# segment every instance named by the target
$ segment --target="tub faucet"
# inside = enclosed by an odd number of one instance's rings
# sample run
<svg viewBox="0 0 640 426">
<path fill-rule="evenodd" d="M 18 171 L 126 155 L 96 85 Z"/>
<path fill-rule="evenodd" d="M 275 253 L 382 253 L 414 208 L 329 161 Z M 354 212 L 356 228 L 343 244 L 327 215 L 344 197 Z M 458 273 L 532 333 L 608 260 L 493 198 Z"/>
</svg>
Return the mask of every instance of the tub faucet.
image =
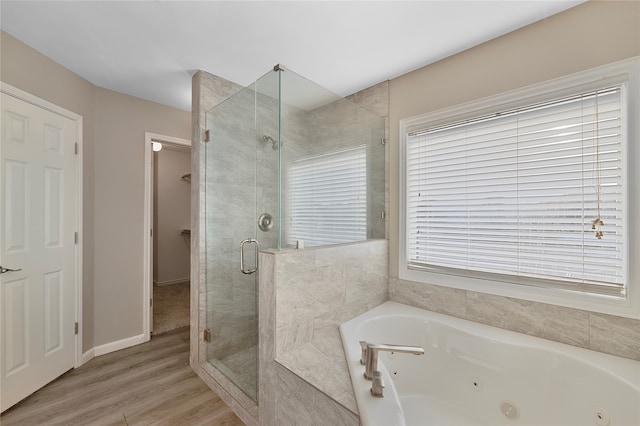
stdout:
<svg viewBox="0 0 640 426">
<path fill-rule="evenodd" d="M 372 382 L 372 386 L 370 390 L 372 396 L 380 398 L 384 398 L 383 392 L 385 385 L 380 371 L 374 371 L 373 376 Z"/>
<path fill-rule="evenodd" d="M 403 353 L 408 353 L 416 355 L 424 355 L 424 348 L 416 346 L 403 346 L 387 344 L 370 343 L 362 341 L 360 343 L 362 350 L 361 363 L 364 363 L 365 369 L 364 377 L 368 380 L 373 380 L 374 374 L 377 370 L 378 352 L 381 351 L 385 351 Z"/>
</svg>

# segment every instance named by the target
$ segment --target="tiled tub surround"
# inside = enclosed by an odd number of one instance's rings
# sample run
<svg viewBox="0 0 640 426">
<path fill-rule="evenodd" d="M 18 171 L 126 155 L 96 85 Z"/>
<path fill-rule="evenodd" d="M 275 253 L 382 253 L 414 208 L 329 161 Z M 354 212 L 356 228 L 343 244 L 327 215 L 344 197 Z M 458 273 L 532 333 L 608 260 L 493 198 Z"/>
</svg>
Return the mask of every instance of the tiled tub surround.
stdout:
<svg viewBox="0 0 640 426">
<path fill-rule="evenodd" d="M 338 323 L 324 322 L 323 316 L 333 309 L 323 303 L 328 301 L 335 308 L 337 300 L 346 300 L 347 286 L 344 291 L 321 278 L 317 283 L 327 287 L 327 294 L 313 295 L 314 289 L 308 286 L 310 293 L 300 299 L 300 295 L 293 291 L 297 286 L 296 277 L 307 283 L 318 277 L 337 277 L 341 272 L 318 273 L 315 267 L 328 268 L 333 264 L 327 260 L 333 257 L 339 271 L 348 264 L 335 259 L 345 258 L 345 252 L 331 248 L 266 254 L 271 261 L 261 260 L 273 286 L 278 289 L 277 297 L 274 288 L 272 297 L 277 298 L 288 293 L 294 298 L 276 300 L 275 318 L 266 319 L 278 327 L 271 345 L 272 361 L 268 377 L 275 392 L 271 394 L 271 411 L 261 406 L 261 424 L 276 425 L 311 424 L 326 424 L 357 425 L 359 421 L 352 389 L 343 382 L 349 375 L 342 349 L 335 341 L 340 335 L 332 333 Z M 640 321 L 549 305 L 459 290 L 390 278 L 389 283 L 390 300 L 526 334 L 633 359 L 640 359 Z M 356 244 L 334 247 L 343 250 L 352 250 Z M 311 313 L 313 307 L 322 309 L 316 317 Z M 372 256 L 367 265 L 375 265 L 377 259 Z M 319 257 L 311 251 L 323 251 Z M 336 318 L 344 311 L 336 309 Z M 346 320 L 355 315 L 344 315 Z M 335 296 L 345 294 L 345 299 Z"/>
<path fill-rule="evenodd" d="M 323 418 L 321 412 L 324 406 L 325 415 L 343 419 L 347 423 L 357 424 L 357 409 L 338 329 L 340 324 L 388 300 L 387 251 L 387 240 L 373 240 L 365 242 L 309 249 L 261 253 L 260 359 L 261 365 L 260 424 L 292 424 L 296 415 L 307 417 L 315 415 L 307 408 L 314 407 L 317 415 L 311 423 Z M 306 389 L 305 393 L 291 393 L 291 386 Z M 275 395 L 263 390 L 276 389 Z M 268 305 L 275 306 L 269 313 Z M 298 413 L 291 412 L 297 408 Z"/>
<path fill-rule="evenodd" d="M 640 320 L 620 317 L 553 305 L 421 283 L 389 277 L 389 292 L 390 300 L 428 310 L 537 337 L 640 361 Z"/>
<path fill-rule="evenodd" d="M 271 404 L 261 405 L 261 425 L 321 424 L 321 419 L 333 419 L 333 424 L 358 425 L 357 408 L 351 387 L 346 385 L 343 379 L 349 377 L 342 349 L 335 341 L 340 336 L 331 332 L 337 329 L 338 322 L 325 321 L 331 310 L 336 311 L 336 320 L 343 311 L 334 303 L 340 300 L 348 301 L 349 287 L 336 286 L 335 280 L 344 276 L 342 272 L 351 261 L 341 261 L 350 250 L 358 249 L 357 244 L 333 247 L 261 254 L 268 258 L 261 257 L 265 278 L 274 287 L 270 297 L 275 299 L 276 310 L 263 319 L 276 329 L 274 340 L 265 344 L 264 350 L 270 350 L 271 356 L 265 376 L 270 389 L 275 389 L 266 400 Z M 549 305 L 459 290 L 390 278 L 388 282 L 390 300 L 534 336 L 634 359 L 638 359 L 640 344 L 639 321 Z M 378 262 L 386 264 L 386 257 L 362 258 L 366 265 L 375 266 Z M 307 295 L 301 295 L 300 284 L 316 282 L 316 286 L 307 285 Z M 261 362 L 265 362 L 267 352 L 262 351 Z M 374 305 L 383 303 L 383 293 Z M 344 315 L 345 321 L 356 315 Z M 373 241 L 361 244 L 387 243 Z M 317 267 L 325 269 L 324 273 L 318 272 Z M 313 315 L 313 308 L 321 310 Z"/>
<path fill-rule="evenodd" d="M 357 409 L 349 377 L 339 332 L 340 324 L 388 300 L 387 281 L 387 240 L 375 240 L 366 242 L 314 249 L 288 252 L 276 257 L 276 315 L 275 360 L 355 413 Z"/>
<path fill-rule="evenodd" d="M 277 426 L 288 426 L 313 425 L 322 426 L 326 425 L 347 426 L 359 426 L 359 416 L 336 401 L 281 365 L 276 363 L 275 368 L 276 377 L 275 392 L 275 407 L 273 424 Z M 261 417 L 261 424 L 268 424 L 263 422 Z"/>
</svg>

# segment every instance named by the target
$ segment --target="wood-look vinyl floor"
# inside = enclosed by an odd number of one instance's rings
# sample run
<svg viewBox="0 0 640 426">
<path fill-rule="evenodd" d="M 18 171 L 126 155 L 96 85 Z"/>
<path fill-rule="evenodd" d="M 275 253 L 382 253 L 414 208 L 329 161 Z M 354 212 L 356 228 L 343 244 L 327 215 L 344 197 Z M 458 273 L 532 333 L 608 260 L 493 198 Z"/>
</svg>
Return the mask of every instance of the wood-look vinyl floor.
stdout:
<svg viewBox="0 0 640 426">
<path fill-rule="evenodd" d="M 21 425 L 181 425 L 244 425 L 222 400 L 201 381 L 189 366 L 189 328 L 182 328 L 152 338 L 150 342 L 94 358 L 81 367 L 70 371 L 6 411 L 0 417 L 1 426 Z"/>
</svg>

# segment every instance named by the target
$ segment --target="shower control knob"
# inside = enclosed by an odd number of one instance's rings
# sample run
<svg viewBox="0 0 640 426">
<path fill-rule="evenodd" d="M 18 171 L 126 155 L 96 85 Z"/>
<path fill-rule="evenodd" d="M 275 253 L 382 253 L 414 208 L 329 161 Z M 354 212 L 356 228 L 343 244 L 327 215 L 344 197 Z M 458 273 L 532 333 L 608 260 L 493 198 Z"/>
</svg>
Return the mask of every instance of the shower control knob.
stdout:
<svg viewBox="0 0 640 426">
<path fill-rule="evenodd" d="M 273 218 L 270 214 L 266 213 L 264 213 L 259 217 L 258 221 L 258 225 L 260 229 L 264 232 L 270 231 L 273 227 Z"/>
</svg>

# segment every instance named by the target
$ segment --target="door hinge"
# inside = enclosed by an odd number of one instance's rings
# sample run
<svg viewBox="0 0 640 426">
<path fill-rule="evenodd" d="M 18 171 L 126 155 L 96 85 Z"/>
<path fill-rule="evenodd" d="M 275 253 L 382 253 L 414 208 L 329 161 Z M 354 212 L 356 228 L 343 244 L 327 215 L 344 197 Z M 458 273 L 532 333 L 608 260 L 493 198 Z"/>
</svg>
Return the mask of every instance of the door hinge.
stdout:
<svg viewBox="0 0 640 426">
<path fill-rule="evenodd" d="M 74 148 L 75 154 L 78 155 L 79 153 L 79 145 L 76 141 Z"/>
<path fill-rule="evenodd" d="M 380 141 L 381 145 L 386 145 L 386 140 L 385 138 L 381 138 Z"/>
<path fill-rule="evenodd" d="M 386 219 L 386 213 L 385 211 L 381 211 L 380 216 L 381 219 L 384 220 Z"/>
<path fill-rule="evenodd" d="M 79 326 L 78 322 L 75 322 L 74 331 L 74 332 L 76 336 L 79 332 Z"/>
<path fill-rule="evenodd" d="M 209 130 L 205 130 L 204 135 L 204 140 L 205 142 L 209 142 L 210 140 L 210 132 Z"/>
<path fill-rule="evenodd" d="M 78 244 L 79 240 L 79 236 L 78 232 L 75 232 L 74 235 L 74 243 L 77 244 Z"/>
<path fill-rule="evenodd" d="M 150 307 L 154 306 L 153 305 L 153 298 L 150 298 Z"/>
<path fill-rule="evenodd" d="M 209 342 L 211 342 L 211 333 L 209 329 L 205 329 L 203 333 L 203 337 L 204 341 Z"/>
<path fill-rule="evenodd" d="M 151 227 L 150 232 L 150 237 L 153 237 L 153 230 Z"/>
</svg>

